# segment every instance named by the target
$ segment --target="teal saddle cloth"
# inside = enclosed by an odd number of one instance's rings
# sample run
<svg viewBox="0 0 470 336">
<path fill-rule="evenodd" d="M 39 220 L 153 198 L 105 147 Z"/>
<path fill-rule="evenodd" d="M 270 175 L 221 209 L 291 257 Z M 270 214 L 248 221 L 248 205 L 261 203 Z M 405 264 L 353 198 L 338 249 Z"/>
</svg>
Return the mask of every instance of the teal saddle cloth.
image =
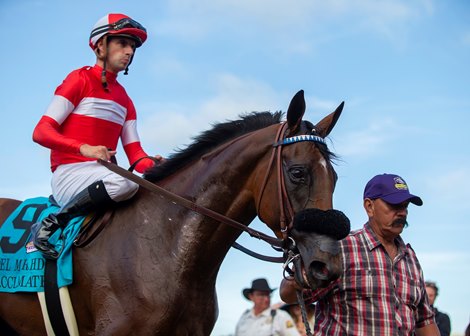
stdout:
<svg viewBox="0 0 470 336">
<path fill-rule="evenodd" d="M 26 200 L 18 206 L 0 228 L 0 292 L 39 292 L 44 291 L 44 274 L 45 260 L 41 253 L 32 245 L 30 231 L 31 225 L 41 220 L 49 214 L 58 212 L 59 208 L 51 203 L 47 197 L 39 197 Z M 57 251 L 63 250 L 57 261 L 57 279 L 59 288 L 71 284 L 73 279 L 72 251 L 73 243 L 80 230 L 84 217 L 80 216 L 72 220 L 62 232 L 63 238 L 59 239 L 61 230 L 55 233 L 48 242 L 55 244 Z"/>
</svg>

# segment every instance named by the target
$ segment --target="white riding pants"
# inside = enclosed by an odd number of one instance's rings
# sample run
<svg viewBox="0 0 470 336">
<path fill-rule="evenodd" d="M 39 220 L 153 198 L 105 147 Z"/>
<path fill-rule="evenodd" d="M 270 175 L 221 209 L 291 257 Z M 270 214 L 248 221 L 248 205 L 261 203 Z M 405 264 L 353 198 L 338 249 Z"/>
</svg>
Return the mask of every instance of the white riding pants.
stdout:
<svg viewBox="0 0 470 336">
<path fill-rule="evenodd" d="M 129 199 L 138 191 L 139 185 L 111 171 L 102 165 L 95 161 L 82 162 L 61 165 L 54 171 L 51 182 L 52 193 L 56 201 L 62 206 L 64 205 L 80 192 L 93 183 L 102 180 L 107 192 L 111 199 L 117 202 L 123 201 Z"/>
</svg>

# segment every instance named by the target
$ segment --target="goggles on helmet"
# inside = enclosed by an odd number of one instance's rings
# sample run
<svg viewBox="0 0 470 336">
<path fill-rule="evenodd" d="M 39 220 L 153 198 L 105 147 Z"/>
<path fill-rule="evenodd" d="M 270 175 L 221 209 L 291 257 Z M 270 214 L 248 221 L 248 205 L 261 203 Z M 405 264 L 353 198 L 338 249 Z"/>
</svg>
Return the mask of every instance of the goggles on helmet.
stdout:
<svg viewBox="0 0 470 336">
<path fill-rule="evenodd" d="M 122 19 L 117 21 L 109 25 L 112 26 L 113 30 L 120 30 L 124 28 L 134 28 L 142 30 L 145 32 L 146 32 L 146 30 L 141 24 L 134 20 L 130 18 L 124 18 Z"/>
<path fill-rule="evenodd" d="M 94 29 L 91 33 L 90 38 L 103 33 L 111 31 L 119 31 L 126 28 L 133 28 L 141 30 L 145 32 L 146 32 L 146 30 L 141 24 L 134 20 L 130 18 L 123 18 L 113 23 L 101 26 Z"/>
</svg>

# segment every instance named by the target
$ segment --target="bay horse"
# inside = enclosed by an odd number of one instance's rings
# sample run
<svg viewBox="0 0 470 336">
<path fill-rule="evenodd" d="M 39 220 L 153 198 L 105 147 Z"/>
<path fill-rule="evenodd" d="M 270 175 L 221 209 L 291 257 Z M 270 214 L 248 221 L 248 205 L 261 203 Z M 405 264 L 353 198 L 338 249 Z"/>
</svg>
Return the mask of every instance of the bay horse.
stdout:
<svg viewBox="0 0 470 336">
<path fill-rule="evenodd" d="M 144 188 L 140 188 L 135 197 L 117 207 L 110 222 L 92 242 L 81 248 L 74 248 L 74 281 L 69 290 L 78 325 L 80 335 L 210 335 L 218 315 L 215 285 L 218 271 L 228 251 L 242 231 L 184 207 Z M 342 111 L 343 104 L 315 125 L 302 119 L 306 108 L 303 91 L 299 91 L 291 100 L 285 121 L 282 112 L 255 112 L 243 115 L 240 119 L 217 124 L 194 139 L 193 143 L 171 155 L 166 162 L 147 171 L 144 179 L 201 206 L 248 226 L 257 215 L 273 232 L 278 239 L 289 233 L 281 222 L 284 213 L 288 225 L 293 215 L 304 209 L 332 210 L 332 197 L 337 178 L 332 163 L 333 156 L 323 140 L 332 130 Z M 0 335 L 46 335 L 46 333 L 36 293 L 0 293 Z M 303 240 L 298 238 L 307 281 L 313 289 L 338 276 L 340 270 L 336 267 L 339 261 L 330 256 L 323 256 L 321 273 L 309 264 L 318 263 L 320 253 L 310 246 L 301 246 Z M 19 205 L 21 201 L 3 198 L 0 202 L 0 223 Z"/>
</svg>

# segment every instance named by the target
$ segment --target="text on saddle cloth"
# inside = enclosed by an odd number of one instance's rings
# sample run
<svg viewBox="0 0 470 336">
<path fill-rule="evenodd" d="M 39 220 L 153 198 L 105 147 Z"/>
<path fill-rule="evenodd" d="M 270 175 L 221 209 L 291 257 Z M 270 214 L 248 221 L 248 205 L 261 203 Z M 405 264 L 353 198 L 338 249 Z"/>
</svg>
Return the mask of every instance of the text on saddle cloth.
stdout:
<svg viewBox="0 0 470 336">
<path fill-rule="evenodd" d="M 0 292 L 37 292 L 44 291 L 44 272 L 45 260 L 41 253 L 34 246 L 31 241 L 30 229 L 33 224 L 41 220 L 51 213 L 55 213 L 60 209 L 51 203 L 46 197 L 39 197 L 26 200 L 9 216 L 0 228 Z M 80 216 L 73 219 L 62 232 L 56 232 L 49 241 L 56 246 L 57 250 L 63 250 L 57 262 L 57 279 L 59 288 L 73 283 L 72 250 L 73 243 L 79 232 L 84 217 Z M 63 240 L 58 237 L 63 234 Z"/>
</svg>

